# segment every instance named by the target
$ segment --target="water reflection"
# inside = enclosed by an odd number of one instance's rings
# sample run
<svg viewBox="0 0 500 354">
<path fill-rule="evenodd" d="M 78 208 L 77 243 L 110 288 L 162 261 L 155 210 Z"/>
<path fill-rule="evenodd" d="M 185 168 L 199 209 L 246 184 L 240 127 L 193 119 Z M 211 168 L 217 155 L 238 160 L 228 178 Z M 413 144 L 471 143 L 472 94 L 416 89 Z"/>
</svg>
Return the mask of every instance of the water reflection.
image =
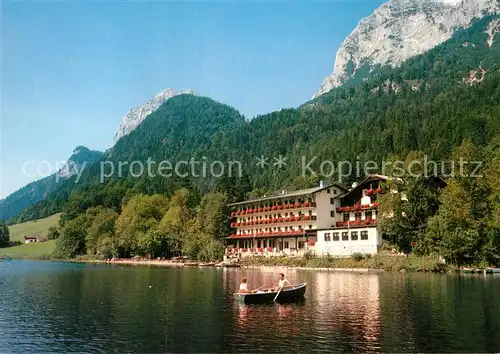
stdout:
<svg viewBox="0 0 500 354">
<path fill-rule="evenodd" d="M 315 275 L 311 296 L 315 300 L 316 318 L 320 325 L 335 330 L 339 330 L 353 335 L 362 337 L 368 343 L 376 343 L 380 340 L 381 324 L 379 276 L 375 274 L 331 273 L 319 273 Z"/>
<path fill-rule="evenodd" d="M 285 272 L 291 283 L 308 283 L 305 300 L 301 303 L 257 305 L 244 305 L 232 295 L 238 288 L 241 277 L 246 276 L 252 289 L 267 283 L 277 284 L 279 269 L 172 269 L 116 267 L 47 262 L 13 262 L 11 267 L 5 267 L 0 277 L 0 353 L 23 352 L 132 352 L 147 353 L 170 352 L 218 352 L 326 352 L 500 352 L 500 300 L 500 277 L 461 277 L 421 274 L 406 275 L 398 274 L 374 275 L 296 270 Z"/>
<path fill-rule="evenodd" d="M 248 305 L 247 305 L 243 303 L 237 303 L 238 312 L 239 314 L 238 319 L 238 323 L 241 328 L 244 328 L 248 323 Z"/>
<path fill-rule="evenodd" d="M 296 351 L 300 348 L 306 350 L 312 341 L 316 349 L 328 351 L 333 343 L 351 351 L 373 351 L 380 348 L 381 322 L 379 276 L 374 274 L 363 275 L 348 273 L 316 272 L 295 270 L 287 272 L 287 277 L 292 283 L 307 282 L 306 298 L 302 303 L 257 305 L 245 305 L 233 299 L 237 311 L 235 341 L 241 343 L 265 341 L 262 336 L 273 338 L 293 338 L 292 342 L 280 344 Z M 245 276 L 253 288 L 276 280 L 280 269 L 274 269 L 263 271 L 255 269 L 225 271 L 223 283 L 227 292 L 232 294 L 238 287 L 240 277 Z"/>
</svg>

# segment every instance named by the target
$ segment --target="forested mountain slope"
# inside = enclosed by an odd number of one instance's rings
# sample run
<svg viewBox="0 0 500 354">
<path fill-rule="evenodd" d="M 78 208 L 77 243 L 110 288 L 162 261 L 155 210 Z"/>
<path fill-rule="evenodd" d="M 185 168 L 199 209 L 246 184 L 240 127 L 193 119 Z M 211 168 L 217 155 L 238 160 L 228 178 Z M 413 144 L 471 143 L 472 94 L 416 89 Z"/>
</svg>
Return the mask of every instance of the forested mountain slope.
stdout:
<svg viewBox="0 0 500 354">
<path fill-rule="evenodd" d="M 18 215 L 24 209 L 36 203 L 45 199 L 60 187 L 61 183 L 66 179 L 74 174 L 81 168 L 94 163 L 104 156 L 103 152 L 94 151 L 82 146 L 77 146 L 74 150 L 71 156 L 63 167 L 58 171 L 51 175 L 31 183 L 21 188 L 0 201 L 0 221 L 8 219 Z M 43 214 L 47 216 L 52 214 Z"/>
<path fill-rule="evenodd" d="M 485 146 L 500 134 L 500 42 L 498 34 L 492 34 L 488 30 L 499 17 L 489 16 L 477 21 L 468 29 L 459 31 L 449 40 L 422 55 L 410 59 L 396 68 L 381 68 L 371 77 L 336 88 L 297 109 L 286 109 L 257 117 L 248 122 L 234 109 L 206 98 L 189 95 L 182 95 L 171 98 L 132 132 L 118 141 L 106 158 L 113 162 L 151 159 L 155 161 L 169 160 L 174 166 L 178 161 L 191 159 L 226 162 L 239 160 L 243 168 L 245 181 L 229 180 L 232 184 L 250 184 L 257 194 L 289 188 L 306 187 L 316 176 L 302 176 L 302 161 L 316 160 L 309 166 L 317 172 L 321 161 L 381 161 L 392 155 L 405 156 L 411 151 L 420 150 L 434 160 L 447 160 L 454 149 L 467 139 L 479 146 Z M 76 187 L 75 193 L 94 195 L 95 200 L 84 202 L 91 205 L 102 203 L 119 208 L 123 197 L 137 193 L 165 193 L 171 195 L 178 186 L 187 186 L 202 194 L 228 184 L 228 180 L 209 177 L 139 177 L 107 178 L 104 184 L 100 184 L 100 165 L 96 164 L 84 172 L 79 185 L 70 179 L 45 201 L 26 210 L 20 215 L 19 220 L 26 220 L 59 211 Z M 272 163 L 281 155 L 287 165 L 279 169 Z M 263 168 L 257 167 L 258 158 L 267 158 L 268 165 Z M 341 181 L 347 183 L 359 177 L 351 175 Z"/>
</svg>

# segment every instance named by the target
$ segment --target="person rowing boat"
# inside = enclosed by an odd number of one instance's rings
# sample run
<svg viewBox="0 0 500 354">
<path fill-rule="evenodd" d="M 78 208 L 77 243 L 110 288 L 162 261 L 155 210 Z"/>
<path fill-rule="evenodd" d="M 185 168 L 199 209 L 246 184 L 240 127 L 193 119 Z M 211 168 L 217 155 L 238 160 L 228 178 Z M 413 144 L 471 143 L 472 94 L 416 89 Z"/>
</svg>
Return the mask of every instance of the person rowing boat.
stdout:
<svg viewBox="0 0 500 354">
<path fill-rule="evenodd" d="M 278 291 L 283 288 L 287 286 L 285 285 L 288 284 L 295 289 L 295 286 L 288 281 L 285 277 L 284 273 L 279 273 L 280 277 L 280 279 L 278 283 L 278 287 L 276 288 L 270 289 L 273 291 Z"/>
</svg>

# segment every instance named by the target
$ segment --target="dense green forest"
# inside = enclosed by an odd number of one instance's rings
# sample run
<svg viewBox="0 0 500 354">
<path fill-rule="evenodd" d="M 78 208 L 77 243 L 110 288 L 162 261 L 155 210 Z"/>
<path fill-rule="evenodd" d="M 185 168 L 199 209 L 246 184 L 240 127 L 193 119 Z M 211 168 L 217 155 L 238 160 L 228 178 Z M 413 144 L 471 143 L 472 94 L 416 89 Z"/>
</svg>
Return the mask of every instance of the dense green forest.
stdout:
<svg viewBox="0 0 500 354">
<path fill-rule="evenodd" d="M 449 174 L 445 180 L 446 186 L 439 188 L 431 185 L 429 177 L 435 175 L 432 164 L 426 164 L 423 153 L 418 151 L 411 152 L 404 158 L 393 156 L 393 160 L 403 160 L 407 166 L 413 162 L 412 174 L 405 173 L 400 180 L 393 180 L 385 187 L 400 191 L 397 195 L 389 193 L 381 197 L 379 215 L 381 215 L 379 225 L 385 239 L 404 249 L 411 249 L 418 254 L 423 255 L 438 253 L 452 264 L 500 265 L 500 134 L 490 144 L 484 147 L 478 146 L 468 140 L 454 150 L 449 162 Z"/>
<path fill-rule="evenodd" d="M 78 184 L 73 177 L 61 183 L 58 189 L 45 200 L 23 211 L 15 220 L 22 221 L 38 218 L 62 211 L 60 251 L 67 256 L 96 251 L 97 245 L 89 235 L 100 229 L 99 222 L 115 226 L 101 233 L 125 238 L 137 226 L 140 236 L 131 247 L 124 248 L 118 243 L 104 249 L 119 255 L 140 254 L 163 255 L 183 251 L 190 234 L 203 234 L 204 245 L 210 240 L 219 242 L 224 233 L 222 226 L 211 228 L 221 233 L 199 232 L 199 226 L 185 227 L 195 232 L 188 232 L 175 247 L 167 239 L 176 239 L 176 232 L 158 230 L 163 215 L 178 204 L 176 193 L 187 193 L 184 215 L 200 224 L 204 201 L 207 196 L 229 202 L 278 190 L 302 188 L 315 184 L 322 174 L 303 174 L 303 160 L 317 159 L 309 167 L 318 172 L 320 161 L 378 162 L 399 158 L 404 159 L 415 154 L 437 161 L 451 161 L 464 145 L 478 147 L 477 155 L 493 165 L 484 168 L 495 169 L 496 145 L 500 136 L 500 46 L 497 39 L 489 48 L 485 30 L 492 17 L 485 17 L 466 30 L 458 31 L 453 38 L 423 55 L 411 59 L 394 69 L 380 68 L 365 79 L 351 82 L 295 109 L 285 109 L 258 117 L 248 121 L 233 108 L 204 97 L 181 95 L 167 101 L 130 134 L 122 138 L 103 158 L 116 168 L 120 161 L 169 161 L 173 164 L 184 160 L 241 162 L 242 176 L 197 176 L 149 177 L 145 174 L 134 178 L 127 169 L 121 176 L 114 175 L 102 180 L 101 163 L 87 167 Z M 442 194 L 429 197 L 434 206 L 428 210 L 415 209 L 413 221 L 399 220 L 399 224 L 386 225 L 386 233 L 391 241 L 405 248 L 410 240 L 442 240 L 418 246 L 422 254 L 443 250 L 436 245 L 464 232 L 482 240 L 472 246 L 477 255 L 450 253 L 450 258 L 460 262 L 495 261 L 484 247 L 495 249 L 498 221 L 494 215 L 499 202 L 494 180 L 499 174 L 490 174 L 489 180 L 482 179 L 480 195 L 475 192 L 476 185 L 463 180 L 451 181 Z M 452 193 L 459 184 L 461 192 L 472 197 L 470 214 L 459 221 L 449 221 L 448 198 L 459 198 Z M 155 206 L 144 214 L 149 221 L 129 229 L 118 228 L 121 215 L 150 202 Z M 337 171 L 327 178 L 347 184 L 364 176 Z M 269 158 L 270 164 L 265 168 L 256 167 L 257 157 Z M 475 195 L 482 196 L 477 204 L 488 204 L 488 211 L 477 212 Z M 279 169 L 271 163 L 280 156 L 286 159 L 286 165 Z M 198 249 L 197 254 L 207 258 L 211 251 Z M 418 236 L 410 236 L 414 226 L 418 228 Z M 188 166 L 184 165 L 179 172 L 189 172 Z M 101 241 L 107 245 L 114 236 Z M 479 71 L 479 76 L 470 75 L 471 71 Z M 415 225 L 417 219 L 425 220 L 421 224 Z M 211 247 L 219 249 L 220 244 L 214 243 Z M 152 238 L 158 240 L 145 247 Z"/>
<path fill-rule="evenodd" d="M 48 196 L 59 189 L 61 182 L 67 177 L 59 175 L 59 171 L 44 178 L 28 184 L 20 189 L 9 195 L 7 198 L 0 200 L 0 220 L 7 220 L 18 215 L 23 209 L 27 208 L 36 203 L 42 201 Z M 72 165 L 79 168 L 84 164 L 91 164 L 102 159 L 104 155 L 102 152 L 91 150 L 83 146 L 77 146 L 70 157 L 67 162 L 68 166 Z M 54 213 L 43 213 L 43 215 L 50 215 Z M 55 210 L 61 209 L 59 205 Z"/>
</svg>

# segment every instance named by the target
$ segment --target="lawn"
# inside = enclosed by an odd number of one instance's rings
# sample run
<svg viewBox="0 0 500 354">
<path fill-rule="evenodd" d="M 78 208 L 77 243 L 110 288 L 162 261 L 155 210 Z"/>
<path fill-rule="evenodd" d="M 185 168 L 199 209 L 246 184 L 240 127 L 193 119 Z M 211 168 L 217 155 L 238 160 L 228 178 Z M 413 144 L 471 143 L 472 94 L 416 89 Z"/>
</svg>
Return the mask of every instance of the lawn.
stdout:
<svg viewBox="0 0 500 354">
<path fill-rule="evenodd" d="M 10 241 L 24 241 L 24 236 L 37 236 L 42 237 L 46 236 L 50 227 L 57 225 L 60 217 L 60 213 L 58 213 L 43 219 L 35 220 L 9 226 L 10 236 Z"/>
<path fill-rule="evenodd" d="M 0 248 L 0 256 L 18 258 L 48 258 L 54 250 L 56 245 L 56 241 L 54 240 L 43 242 L 37 242 L 25 244 L 21 244 L 21 245 L 3 248 Z"/>
</svg>

